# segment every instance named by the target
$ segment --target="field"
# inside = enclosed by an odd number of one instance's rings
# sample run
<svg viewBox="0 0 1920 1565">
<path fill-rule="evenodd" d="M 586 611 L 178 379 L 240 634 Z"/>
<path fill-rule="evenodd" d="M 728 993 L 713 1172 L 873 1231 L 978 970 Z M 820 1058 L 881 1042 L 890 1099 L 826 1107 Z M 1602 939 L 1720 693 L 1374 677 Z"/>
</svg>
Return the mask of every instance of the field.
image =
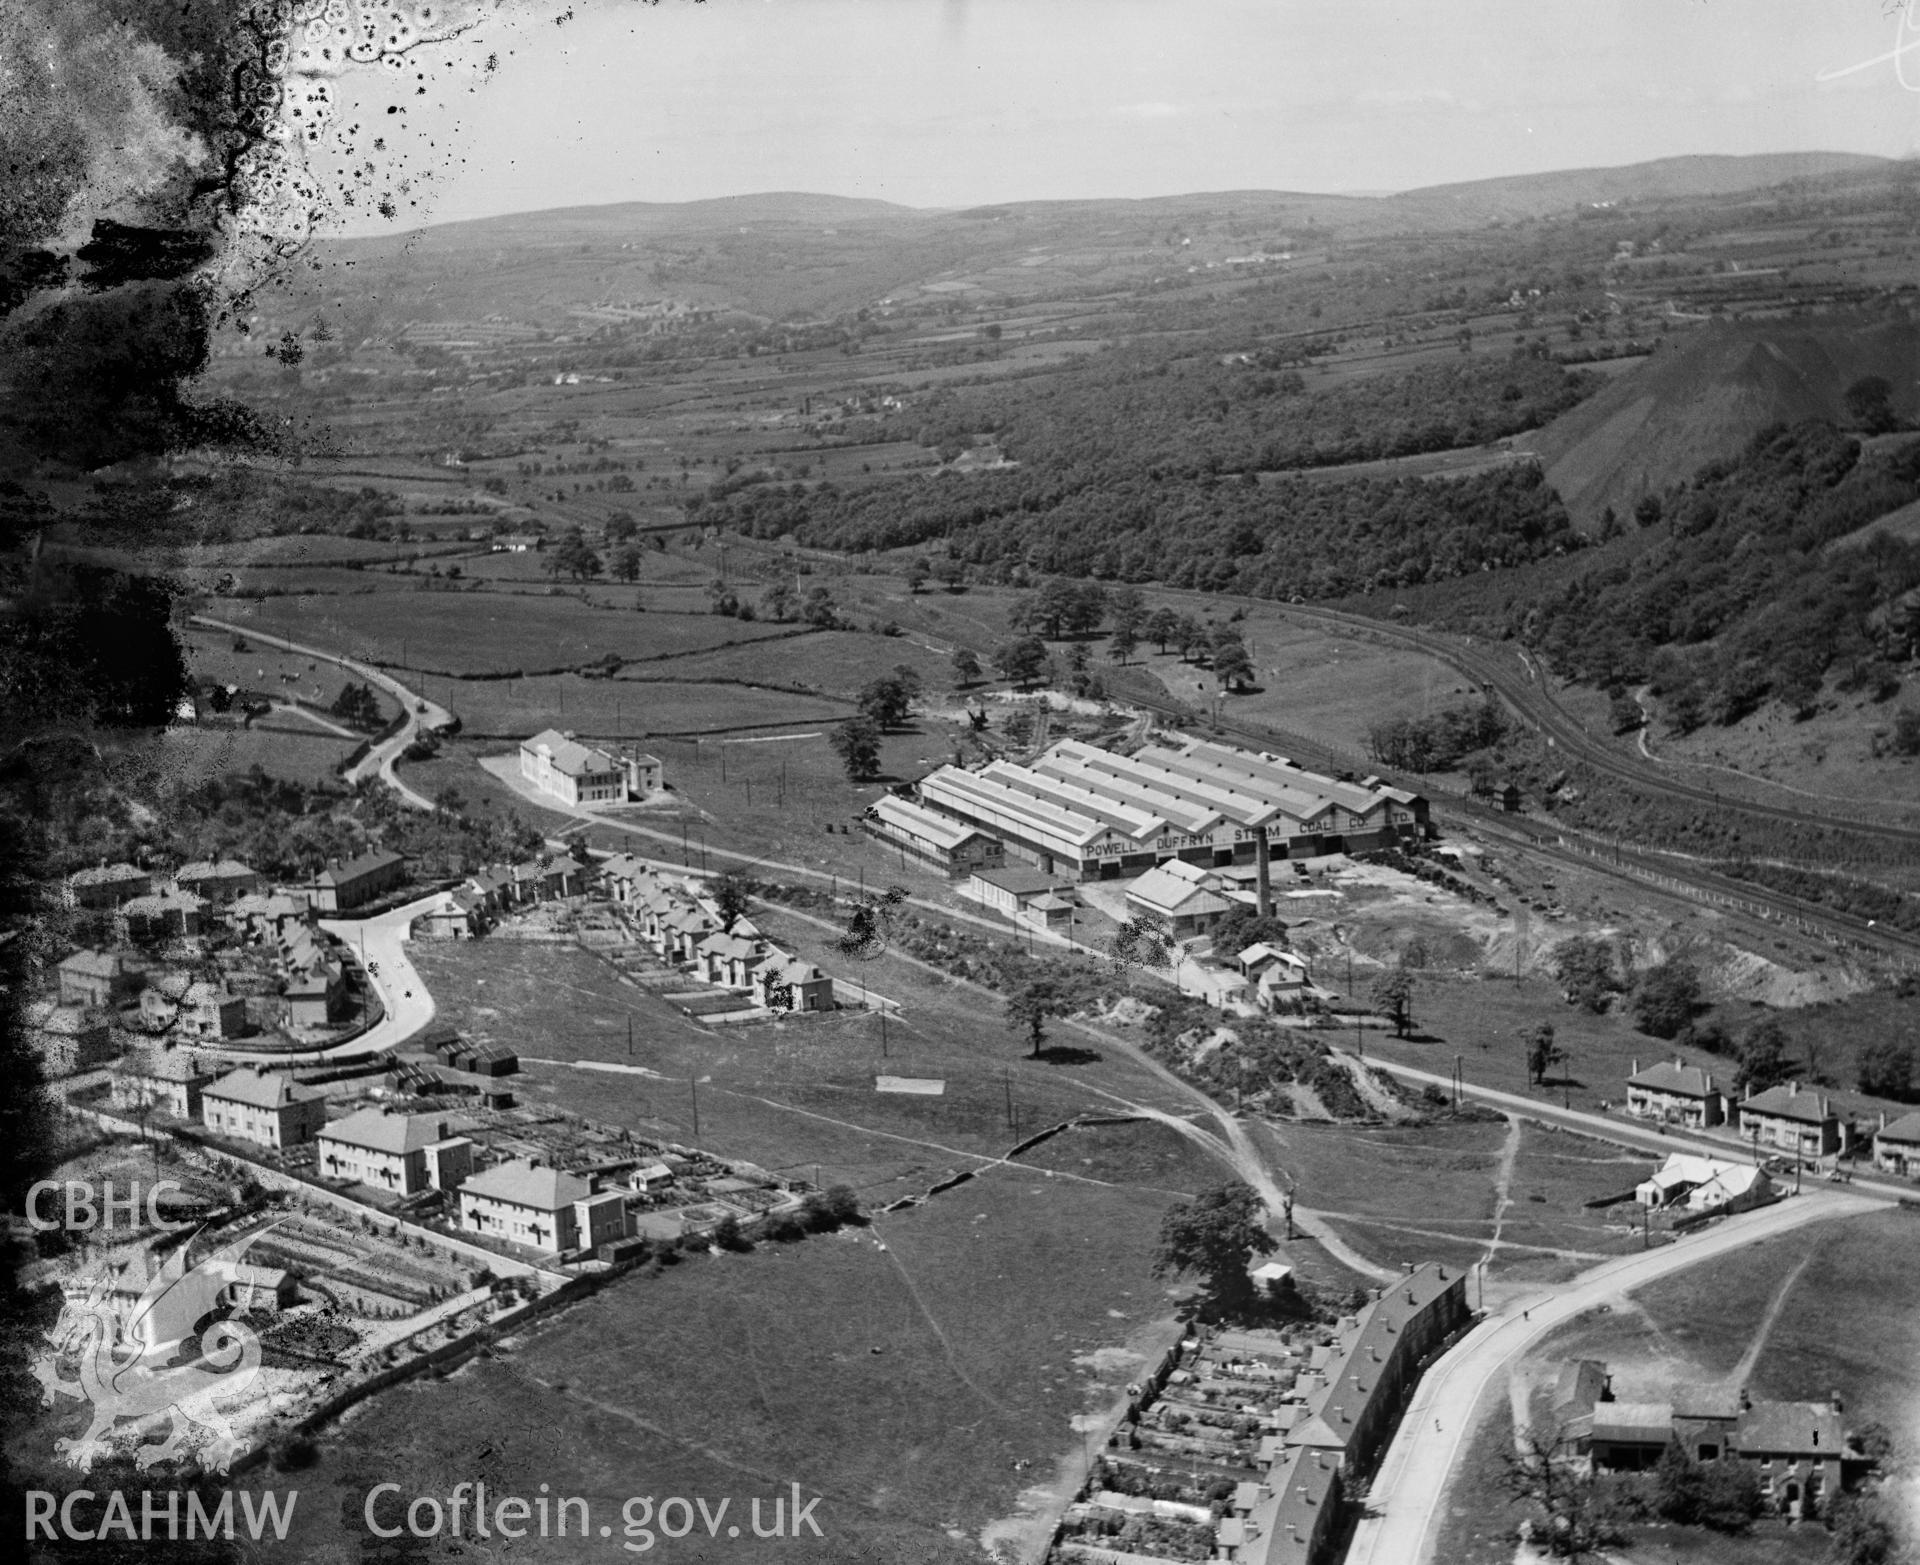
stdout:
<svg viewBox="0 0 1920 1565">
<path fill-rule="evenodd" d="M 957 1565 L 979 1558 L 982 1530 L 1021 1511 L 1023 1490 L 1044 1483 L 1082 1446 L 1075 1419 L 1104 1409 L 1165 1339 L 1166 1287 L 1147 1276 L 1147 1252 L 1162 1197 L 1004 1170 L 864 1231 L 736 1256 L 699 1256 L 656 1276 L 633 1276 L 440 1383 L 428 1380 L 368 1405 L 325 1439 L 319 1464 L 301 1475 L 319 1522 L 306 1559 L 328 1559 L 326 1530 L 342 1512 L 355 1532 L 365 1491 L 398 1470 L 415 1493 L 446 1495 L 458 1481 L 483 1478 L 494 1494 L 535 1494 L 540 1483 L 589 1500 L 591 1521 L 621 1531 L 620 1506 L 629 1495 L 728 1497 L 744 1537 L 751 1496 L 761 1497 L 764 1526 L 775 1495 L 823 1496 L 813 1514 L 821 1534 L 775 1545 L 780 1558 L 831 1565 L 865 1557 Z M 662 1539 L 650 1556 L 669 1561 L 754 1556 L 752 1544 L 716 1550 L 697 1531 L 682 1543 Z M 604 1559 L 607 1541 L 542 1542 L 542 1559 Z"/>
<path fill-rule="evenodd" d="M 1631 1186 L 1649 1170 L 1650 1159 L 1621 1153 L 1597 1141 L 1518 1121 L 1483 1120 L 1383 1128 L 1331 1128 L 1308 1124 L 1270 1127 L 1280 1146 L 1278 1159 L 1295 1178 L 1301 1201 L 1327 1217 L 1358 1252 L 1387 1265 L 1433 1259 L 1464 1267 L 1487 1260 L 1490 1281 L 1537 1282 L 1561 1279 L 1627 1247 L 1627 1230 L 1583 1209 L 1585 1201 Z"/>
<path fill-rule="evenodd" d="M 447 674 L 502 672 L 576 667 L 609 656 L 638 659 L 705 649 L 729 642 L 778 636 L 784 627 L 747 624 L 720 616 L 658 615 L 593 607 L 556 590 L 552 596 L 407 590 L 400 593 L 377 592 L 347 597 L 286 597 L 226 605 L 228 617 L 256 625 L 261 630 L 377 662 Z"/>
</svg>

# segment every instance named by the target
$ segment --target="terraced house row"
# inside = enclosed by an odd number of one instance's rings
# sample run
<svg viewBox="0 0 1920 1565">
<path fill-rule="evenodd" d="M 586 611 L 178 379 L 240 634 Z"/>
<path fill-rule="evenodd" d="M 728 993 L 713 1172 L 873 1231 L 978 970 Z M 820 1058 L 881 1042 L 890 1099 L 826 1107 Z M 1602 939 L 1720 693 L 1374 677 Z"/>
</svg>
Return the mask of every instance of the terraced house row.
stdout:
<svg viewBox="0 0 1920 1565">
<path fill-rule="evenodd" d="M 1367 777 L 1356 782 L 1307 771 L 1283 757 L 1200 740 L 1146 747 L 1125 755 L 1077 740 L 1064 740 L 1027 766 L 998 759 L 977 771 L 944 765 L 918 782 L 918 805 L 1003 845 L 1005 852 L 1054 873 L 1082 880 L 1121 878 L 1172 860 L 1212 867 L 1251 862 L 1262 856 L 1307 857 L 1336 852 L 1359 852 L 1431 833 L 1427 799 Z"/>
</svg>

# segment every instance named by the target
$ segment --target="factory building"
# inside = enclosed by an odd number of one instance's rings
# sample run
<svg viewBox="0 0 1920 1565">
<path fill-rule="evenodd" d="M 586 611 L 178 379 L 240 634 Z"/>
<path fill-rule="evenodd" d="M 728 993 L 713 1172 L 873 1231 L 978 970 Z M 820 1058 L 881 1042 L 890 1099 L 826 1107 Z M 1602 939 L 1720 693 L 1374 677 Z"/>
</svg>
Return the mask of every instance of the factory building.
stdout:
<svg viewBox="0 0 1920 1565">
<path fill-rule="evenodd" d="M 1308 857 L 1340 851 L 1360 852 L 1428 834 L 1430 813 L 1426 799 L 1368 778 L 1356 783 L 1312 773 L 1280 757 L 1197 740 L 1122 755 L 1073 739 L 1053 745 L 1029 767 L 998 760 L 975 772 L 944 766 L 920 780 L 920 804 L 1000 840 L 1008 853 L 1054 874 L 1081 880 L 1110 879 L 1142 873 L 1170 859 L 1212 869 L 1276 857 Z"/>
</svg>

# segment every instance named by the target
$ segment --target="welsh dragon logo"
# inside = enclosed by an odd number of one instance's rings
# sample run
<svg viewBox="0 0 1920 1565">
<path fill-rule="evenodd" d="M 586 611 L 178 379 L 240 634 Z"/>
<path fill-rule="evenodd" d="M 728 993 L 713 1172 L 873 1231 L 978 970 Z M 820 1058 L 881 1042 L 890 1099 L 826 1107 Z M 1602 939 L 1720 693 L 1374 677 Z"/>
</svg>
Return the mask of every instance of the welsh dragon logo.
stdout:
<svg viewBox="0 0 1920 1565">
<path fill-rule="evenodd" d="M 65 1304 L 32 1371 L 43 1387 L 43 1405 L 52 1406 L 61 1398 L 91 1402 L 93 1419 L 82 1436 L 59 1439 L 55 1448 L 83 1473 L 111 1451 L 116 1438 L 133 1435 L 136 1465 L 142 1472 L 162 1462 L 191 1459 L 182 1451 L 195 1427 L 212 1433 L 192 1455 L 206 1470 L 224 1474 L 245 1446 L 215 1402 L 231 1403 L 251 1392 L 261 1363 L 259 1337 L 242 1321 L 225 1319 L 199 1324 L 228 1305 L 230 1290 L 243 1281 L 240 1256 L 269 1229 L 261 1228 L 187 1266 L 191 1240 L 176 1247 L 148 1280 L 144 1270 L 150 1252 L 142 1249 L 131 1263 L 97 1262 L 67 1282 Z M 77 1367 L 75 1379 L 63 1372 Z"/>
</svg>

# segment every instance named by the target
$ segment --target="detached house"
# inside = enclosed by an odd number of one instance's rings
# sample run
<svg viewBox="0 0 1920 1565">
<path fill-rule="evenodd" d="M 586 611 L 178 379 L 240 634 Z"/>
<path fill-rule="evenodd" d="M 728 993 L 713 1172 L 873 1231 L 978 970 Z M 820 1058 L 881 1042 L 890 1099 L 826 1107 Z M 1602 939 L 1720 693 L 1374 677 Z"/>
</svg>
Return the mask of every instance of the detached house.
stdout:
<svg viewBox="0 0 1920 1565">
<path fill-rule="evenodd" d="M 603 1211 L 606 1198 L 583 1215 L 581 1208 L 596 1200 L 589 1180 L 525 1159 L 516 1159 L 468 1176 L 459 1191 L 461 1225 L 470 1231 L 551 1253 L 580 1248 L 596 1217 L 603 1232 L 610 1225 Z M 617 1191 L 607 1193 L 620 1201 Z"/>
<path fill-rule="evenodd" d="M 1738 1106 L 1738 1127 L 1741 1135 L 1761 1145 L 1776 1148 L 1799 1157 L 1823 1157 L 1838 1154 L 1845 1144 L 1841 1124 L 1827 1095 L 1811 1090 L 1803 1091 L 1798 1080 L 1741 1101 Z"/>
<path fill-rule="evenodd" d="M 1881 1171 L 1911 1177 L 1920 1176 L 1920 1111 L 1914 1111 L 1890 1123 L 1883 1122 L 1874 1139 L 1874 1166 Z"/>
<path fill-rule="evenodd" d="M 366 1108 L 327 1125 L 316 1137 L 320 1173 L 408 1197 L 428 1188 L 452 1189 L 471 1173 L 473 1144 L 469 1138 L 451 1134 L 448 1120 L 440 1116 L 399 1114 L 378 1108 Z"/>
<path fill-rule="evenodd" d="M 60 1004 L 110 1009 L 129 997 L 138 986 L 138 977 L 127 967 L 119 953 L 83 949 L 68 956 L 57 967 Z"/>
<path fill-rule="evenodd" d="M 201 1120 L 203 1093 L 217 1079 L 214 1072 L 202 1068 L 194 1055 L 180 1051 L 154 1053 L 143 1051 L 129 1056 L 109 1071 L 110 1102 L 119 1110 L 155 1110 L 187 1122 Z"/>
<path fill-rule="evenodd" d="M 775 1011 L 820 1012 L 833 1010 L 835 1004 L 832 979 L 816 966 L 776 951 L 771 959 L 758 969 L 754 976 L 762 1004 Z"/>
<path fill-rule="evenodd" d="M 1676 1059 L 1671 1062 L 1662 1061 L 1642 1071 L 1636 1061 L 1627 1085 L 1627 1110 L 1635 1116 L 1700 1129 L 1722 1124 L 1726 1116 L 1726 1098 L 1707 1071 Z"/>
<path fill-rule="evenodd" d="M 261 1073 L 249 1067 L 234 1071 L 207 1088 L 202 1095 L 203 1122 L 217 1134 L 273 1148 L 284 1148 L 312 1142 L 326 1122 L 325 1097 L 321 1092 L 300 1086 L 281 1073 Z"/>
</svg>

